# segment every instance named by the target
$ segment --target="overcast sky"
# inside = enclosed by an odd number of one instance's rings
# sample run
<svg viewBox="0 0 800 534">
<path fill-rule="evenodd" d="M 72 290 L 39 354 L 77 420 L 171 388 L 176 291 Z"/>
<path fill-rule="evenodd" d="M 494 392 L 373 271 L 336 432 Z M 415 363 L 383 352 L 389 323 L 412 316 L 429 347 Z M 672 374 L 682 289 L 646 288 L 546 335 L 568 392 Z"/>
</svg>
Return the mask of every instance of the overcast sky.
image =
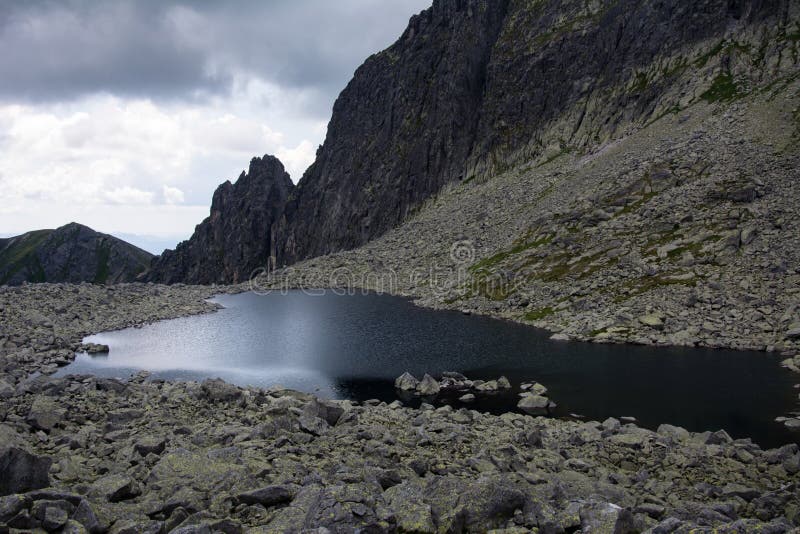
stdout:
<svg viewBox="0 0 800 534">
<path fill-rule="evenodd" d="M 185 239 L 208 213 L 212 193 L 220 182 L 236 178 L 254 156 L 270 153 L 279 157 L 296 182 L 313 159 L 316 148 L 323 141 L 333 102 L 363 59 L 393 43 L 406 27 L 409 17 L 429 6 L 432 0 L 255 0 L 178 2 L 170 0 L 0 0 L 0 235 L 13 235 L 40 228 L 54 228 L 74 220 L 156 251 Z"/>
</svg>

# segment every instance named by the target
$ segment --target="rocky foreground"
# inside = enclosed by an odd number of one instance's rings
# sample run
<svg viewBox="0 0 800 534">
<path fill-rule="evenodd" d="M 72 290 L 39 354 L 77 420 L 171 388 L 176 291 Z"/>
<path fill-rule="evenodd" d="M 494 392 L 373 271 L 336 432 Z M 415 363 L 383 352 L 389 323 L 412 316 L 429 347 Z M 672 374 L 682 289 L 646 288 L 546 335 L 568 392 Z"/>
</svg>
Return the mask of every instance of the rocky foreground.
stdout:
<svg viewBox="0 0 800 534">
<path fill-rule="evenodd" d="M 447 407 L 412 410 L 395 403 L 324 401 L 307 394 L 280 389 L 242 389 L 217 380 L 195 383 L 148 382 L 143 374 L 124 381 L 83 376 L 52 379 L 48 374 L 69 361 L 86 333 L 215 309 L 204 300 L 213 289 L 200 287 L 39 285 L 0 290 L 0 532 L 130 533 L 347 532 L 615 532 L 796 532 L 800 523 L 800 452 L 796 444 L 765 452 L 749 440 L 733 440 L 723 431 L 694 434 L 665 424 L 655 432 L 613 420 L 579 423 L 511 413 L 497 416 Z"/>
</svg>

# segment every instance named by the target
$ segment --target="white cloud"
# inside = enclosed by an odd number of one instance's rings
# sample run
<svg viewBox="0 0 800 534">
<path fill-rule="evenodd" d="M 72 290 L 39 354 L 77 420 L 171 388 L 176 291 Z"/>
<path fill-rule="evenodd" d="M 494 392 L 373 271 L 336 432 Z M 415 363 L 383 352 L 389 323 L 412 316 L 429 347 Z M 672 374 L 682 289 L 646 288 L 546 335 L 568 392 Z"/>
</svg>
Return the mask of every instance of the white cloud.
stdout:
<svg viewBox="0 0 800 534">
<path fill-rule="evenodd" d="M 282 147 L 276 151 L 276 156 L 281 160 L 294 182 L 296 182 L 301 178 L 304 171 L 313 163 L 316 153 L 316 148 L 309 140 L 304 140 L 293 149 Z"/>
<path fill-rule="evenodd" d="M 132 205 L 147 205 L 152 204 L 153 198 L 153 192 L 145 191 L 129 186 L 123 186 L 104 193 L 104 198 L 113 204 Z"/>
<path fill-rule="evenodd" d="M 181 204 L 184 202 L 185 198 L 183 191 L 177 188 L 164 185 L 162 192 L 164 199 L 166 203 L 172 205 L 177 204 Z"/>
<path fill-rule="evenodd" d="M 0 232 L 11 233 L 64 224 L 75 219 L 72 207 L 91 212 L 101 209 L 112 217 L 95 219 L 98 231 L 140 234 L 141 219 L 132 208 L 186 205 L 197 207 L 209 206 L 214 189 L 225 180 L 235 180 L 253 156 L 273 154 L 281 158 L 295 182 L 313 161 L 317 144 L 323 139 L 325 127 L 317 121 L 292 121 L 278 113 L 265 113 L 260 107 L 266 97 L 273 103 L 296 103 L 301 94 L 283 94 L 268 83 L 242 83 L 240 92 L 228 100 L 218 100 L 203 103 L 158 105 L 147 99 L 125 99 L 108 95 L 98 95 L 70 103 L 29 105 L 0 105 Z M 204 207 L 204 214 L 189 225 L 184 221 L 166 226 L 182 228 L 185 233 L 178 236 L 185 239 L 208 212 Z M 58 221 L 44 214 L 64 214 Z M 177 216 L 175 210 L 165 210 L 166 216 Z"/>
</svg>

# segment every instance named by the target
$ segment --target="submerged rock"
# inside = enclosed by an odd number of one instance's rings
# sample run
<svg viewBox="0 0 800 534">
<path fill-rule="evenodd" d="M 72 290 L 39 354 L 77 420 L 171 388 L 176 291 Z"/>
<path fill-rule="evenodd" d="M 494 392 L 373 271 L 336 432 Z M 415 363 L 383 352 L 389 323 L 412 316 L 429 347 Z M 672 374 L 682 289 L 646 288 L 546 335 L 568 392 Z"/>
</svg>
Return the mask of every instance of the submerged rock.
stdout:
<svg viewBox="0 0 800 534">
<path fill-rule="evenodd" d="M 425 374 L 423 378 L 417 386 L 416 390 L 420 395 L 425 396 L 434 396 L 439 394 L 441 388 L 438 382 L 428 374 Z"/>
<path fill-rule="evenodd" d="M 527 413 L 533 415 L 546 415 L 557 406 L 555 403 L 546 397 L 539 395 L 531 394 L 527 394 L 518 402 L 517 407 Z"/>
<path fill-rule="evenodd" d="M 109 354 L 110 350 L 109 346 L 104 344 L 88 343 L 82 346 L 84 352 L 91 355 L 100 354 Z"/>
</svg>

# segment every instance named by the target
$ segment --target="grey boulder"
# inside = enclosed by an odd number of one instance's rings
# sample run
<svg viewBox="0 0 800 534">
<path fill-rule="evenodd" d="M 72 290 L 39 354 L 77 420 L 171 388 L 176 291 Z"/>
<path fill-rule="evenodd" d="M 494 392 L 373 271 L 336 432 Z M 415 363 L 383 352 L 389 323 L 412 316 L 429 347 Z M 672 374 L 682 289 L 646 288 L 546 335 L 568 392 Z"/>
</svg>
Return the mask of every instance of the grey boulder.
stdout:
<svg viewBox="0 0 800 534">
<path fill-rule="evenodd" d="M 529 394 L 525 396 L 518 402 L 517 407 L 528 414 L 533 415 L 545 415 L 552 409 L 556 407 L 556 404 L 549 399 L 540 395 Z"/>
<path fill-rule="evenodd" d="M 409 373 L 405 371 L 402 375 L 395 380 L 395 388 L 404 391 L 412 391 L 416 389 L 419 384 L 419 380 Z"/>
<path fill-rule="evenodd" d="M 52 462 L 50 458 L 36 455 L 14 446 L 5 446 L 0 448 L 0 496 L 22 493 L 37 489 L 44 488 L 50 486 L 49 473 Z"/>
<path fill-rule="evenodd" d="M 440 391 L 440 386 L 438 382 L 429 375 L 425 374 L 422 380 L 417 387 L 417 391 L 420 395 L 425 396 L 432 396 L 437 395 Z"/>
</svg>

